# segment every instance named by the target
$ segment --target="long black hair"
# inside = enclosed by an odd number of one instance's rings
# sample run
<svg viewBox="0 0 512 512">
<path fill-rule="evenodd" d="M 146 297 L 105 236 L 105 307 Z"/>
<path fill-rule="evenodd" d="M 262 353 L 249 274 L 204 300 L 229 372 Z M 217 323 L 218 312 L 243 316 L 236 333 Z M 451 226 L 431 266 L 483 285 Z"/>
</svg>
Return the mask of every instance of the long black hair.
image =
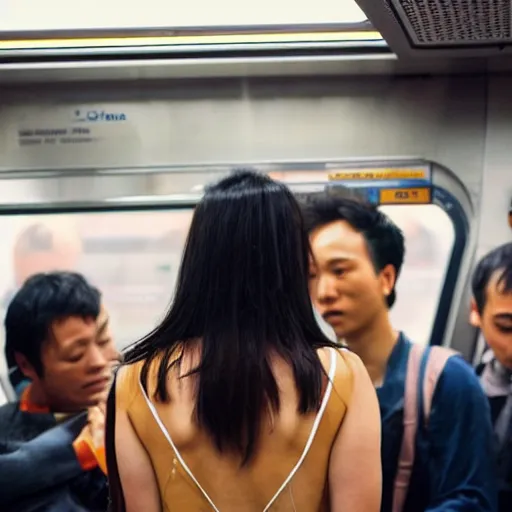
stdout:
<svg viewBox="0 0 512 512">
<path fill-rule="evenodd" d="M 271 368 L 270 359 L 272 353 L 278 354 L 292 366 L 299 397 L 298 411 L 303 414 L 317 410 L 321 401 L 323 369 L 316 352 L 319 347 L 335 346 L 323 333 L 316 321 L 308 292 L 308 272 L 310 248 L 299 205 L 287 186 L 251 170 L 238 170 L 206 190 L 194 213 L 180 268 L 174 300 L 165 318 L 153 332 L 130 348 L 125 359 L 126 364 L 145 360 L 140 377 L 146 387 L 150 364 L 156 357 L 163 356 L 159 364 L 155 400 L 166 401 L 170 399 L 166 385 L 166 378 L 177 352 L 181 355 L 199 339 L 202 347 L 201 363 L 190 374 L 199 374 L 195 414 L 198 424 L 208 432 L 219 451 L 238 452 L 245 465 L 255 452 L 261 416 L 268 405 L 276 412 L 280 406 L 279 391 Z"/>
</svg>

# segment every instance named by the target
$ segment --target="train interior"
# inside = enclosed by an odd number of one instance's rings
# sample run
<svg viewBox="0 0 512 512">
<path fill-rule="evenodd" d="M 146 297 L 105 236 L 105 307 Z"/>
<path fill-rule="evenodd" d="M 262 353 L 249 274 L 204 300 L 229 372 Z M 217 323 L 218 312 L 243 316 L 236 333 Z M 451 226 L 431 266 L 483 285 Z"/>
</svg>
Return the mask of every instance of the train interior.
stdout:
<svg viewBox="0 0 512 512">
<path fill-rule="evenodd" d="M 0 289 L 2 316 L 20 280 L 45 266 L 47 230 L 58 234 L 61 251 L 58 265 L 80 271 L 100 288 L 110 312 L 117 341 L 121 349 L 153 329 L 169 304 L 190 220 L 205 185 L 239 166 L 256 167 L 300 192 L 341 185 L 356 188 L 383 209 L 405 232 L 407 254 L 392 313 L 393 323 L 418 343 L 450 345 L 474 363 L 484 347 L 476 330 L 468 324 L 470 293 L 468 283 L 475 260 L 490 249 L 510 239 L 509 211 L 511 206 L 510 145 L 512 138 L 511 3 L 493 0 L 487 2 L 374 0 L 321 0 L 301 9 L 285 0 L 263 2 L 243 13 L 216 2 L 216 9 L 192 9 L 173 18 L 159 0 L 145 2 L 145 10 L 104 8 L 105 2 L 87 2 L 91 13 L 85 17 L 62 0 L 35 3 L 29 19 L 18 1 L 7 0 L 0 7 Z M 3 357 L 0 363 L 0 403 L 14 399 Z"/>
</svg>

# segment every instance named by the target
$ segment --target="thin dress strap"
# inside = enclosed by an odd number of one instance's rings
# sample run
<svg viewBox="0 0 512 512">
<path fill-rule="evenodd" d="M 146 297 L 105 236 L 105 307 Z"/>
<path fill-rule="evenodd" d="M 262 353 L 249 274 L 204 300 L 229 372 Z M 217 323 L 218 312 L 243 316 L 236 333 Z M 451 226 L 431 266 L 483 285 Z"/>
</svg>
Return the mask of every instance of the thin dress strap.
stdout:
<svg viewBox="0 0 512 512">
<path fill-rule="evenodd" d="M 300 458 L 283 483 L 264 509 L 263 512 L 267 512 L 277 499 L 281 493 L 289 483 L 300 467 L 308 453 L 320 424 L 320 422 L 324 413 L 332 391 L 333 381 L 335 375 L 337 362 L 336 351 L 334 348 L 330 348 L 331 357 L 330 366 L 328 377 L 328 382 L 320 408 L 315 418 L 310 434 Z M 220 512 L 210 497 L 195 477 L 186 463 L 183 459 L 161 419 L 154 405 L 150 400 L 139 378 L 139 385 L 148 406 L 152 414 L 160 429 L 171 446 L 182 467 L 191 479 L 196 485 L 215 512 Z"/>
</svg>

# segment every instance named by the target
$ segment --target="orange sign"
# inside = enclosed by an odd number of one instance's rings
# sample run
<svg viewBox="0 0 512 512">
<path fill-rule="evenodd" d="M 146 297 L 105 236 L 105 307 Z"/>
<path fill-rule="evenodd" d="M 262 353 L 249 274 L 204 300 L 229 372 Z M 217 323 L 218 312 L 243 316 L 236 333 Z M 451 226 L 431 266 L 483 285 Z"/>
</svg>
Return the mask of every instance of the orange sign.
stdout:
<svg viewBox="0 0 512 512">
<path fill-rule="evenodd" d="M 431 188 L 398 188 L 394 189 L 380 189 L 380 204 L 427 204 L 431 202 Z"/>
</svg>

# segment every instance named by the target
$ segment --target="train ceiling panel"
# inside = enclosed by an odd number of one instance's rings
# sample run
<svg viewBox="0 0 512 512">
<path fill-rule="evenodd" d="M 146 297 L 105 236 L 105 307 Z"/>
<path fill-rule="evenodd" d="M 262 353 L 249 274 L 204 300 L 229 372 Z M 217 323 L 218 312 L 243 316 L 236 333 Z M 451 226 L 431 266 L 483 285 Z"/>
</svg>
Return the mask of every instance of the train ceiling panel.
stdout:
<svg viewBox="0 0 512 512">
<path fill-rule="evenodd" d="M 414 56 L 447 56 L 456 57 L 489 56 L 512 53 L 512 0 L 356 0 L 362 9 L 393 50 L 399 57 Z"/>
<path fill-rule="evenodd" d="M 267 76 L 308 76 L 336 75 L 507 72 L 512 71 L 512 0 L 318 0 L 304 4 L 293 0 L 262 0 L 241 6 L 229 0 L 154 0 L 128 4 L 123 0 L 88 0 L 86 10 L 79 11 L 69 0 L 0 0 L 0 84 L 65 81 L 145 80 L 183 78 Z"/>
</svg>

